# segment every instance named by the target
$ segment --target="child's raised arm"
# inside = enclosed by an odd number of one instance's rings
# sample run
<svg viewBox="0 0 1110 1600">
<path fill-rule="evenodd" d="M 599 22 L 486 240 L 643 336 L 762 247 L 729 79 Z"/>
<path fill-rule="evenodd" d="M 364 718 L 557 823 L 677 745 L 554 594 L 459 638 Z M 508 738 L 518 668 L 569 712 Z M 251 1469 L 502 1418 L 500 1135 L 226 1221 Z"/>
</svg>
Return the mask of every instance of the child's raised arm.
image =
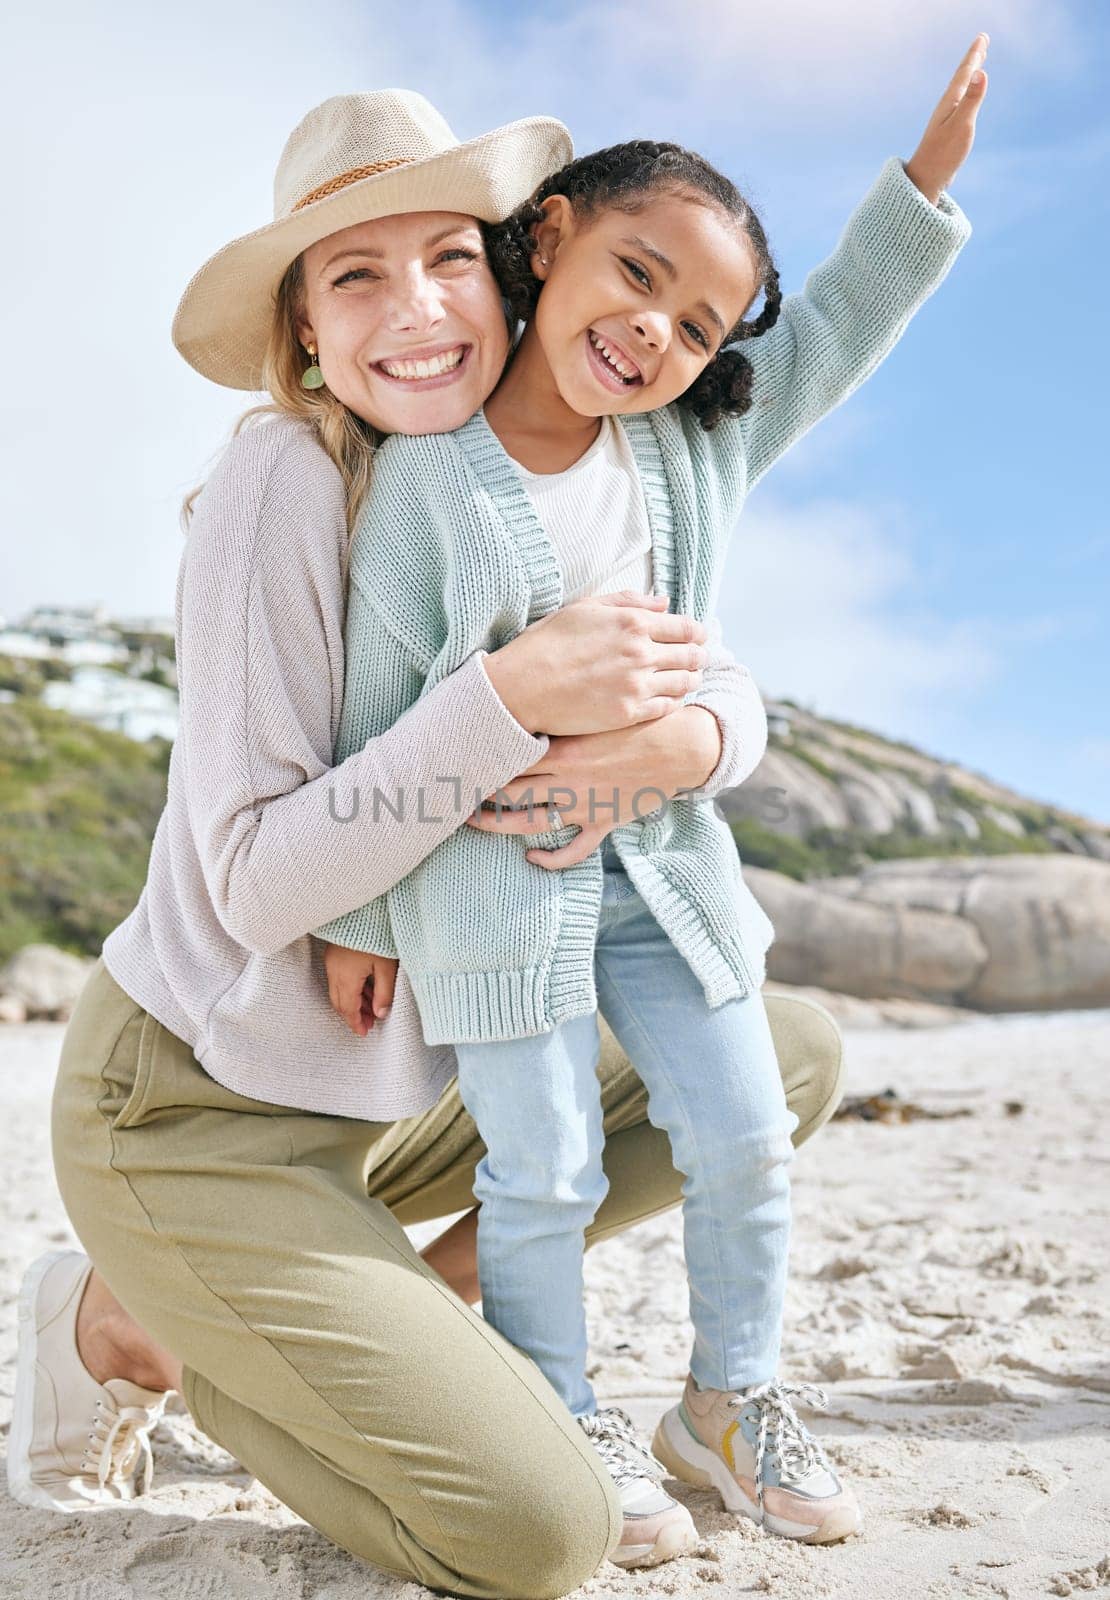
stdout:
<svg viewBox="0 0 1110 1600">
<path fill-rule="evenodd" d="M 987 35 L 978 34 L 933 113 L 913 157 L 906 163 L 892 156 L 850 218 L 833 253 L 808 275 L 802 292 L 784 297 L 775 326 L 740 347 L 754 368 L 751 410 L 719 429 L 718 448 L 734 448 L 737 428 L 742 442 L 749 490 L 779 456 L 817 421 L 850 395 L 893 348 L 916 310 L 942 282 L 972 230 L 966 215 L 944 190 L 969 153 L 987 81 L 979 66 L 986 53 Z"/>
</svg>

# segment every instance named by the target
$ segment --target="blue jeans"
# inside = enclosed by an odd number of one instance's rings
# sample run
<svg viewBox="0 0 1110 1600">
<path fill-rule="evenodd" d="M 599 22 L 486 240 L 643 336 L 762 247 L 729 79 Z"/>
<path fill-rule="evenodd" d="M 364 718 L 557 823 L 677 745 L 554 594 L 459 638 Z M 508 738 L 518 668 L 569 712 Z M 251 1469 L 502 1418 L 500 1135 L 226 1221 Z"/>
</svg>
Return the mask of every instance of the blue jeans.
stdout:
<svg viewBox="0 0 1110 1600">
<path fill-rule="evenodd" d="M 604 884 L 595 961 L 599 1007 L 648 1090 L 648 1120 L 668 1133 L 676 1168 L 684 1174 L 684 1241 L 694 1339 L 690 1370 L 701 1387 L 736 1389 L 774 1377 L 779 1356 L 790 1225 L 788 1166 L 797 1116 L 789 1110 L 760 993 L 708 1008 L 700 983 L 645 905 L 607 838 L 602 847 Z M 583 1234 L 606 1193 L 600 1096 L 596 1074 L 600 1045 L 596 1012 L 568 1020 L 547 1033 L 506 1041 L 457 1043 L 460 1094 L 488 1149 L 476 1171 L 479 1271 L 484 1316 L 511 1342 L 532 1357 L 575 1416 L 596 1411 L 596 1399 L 586 1376 L 587 1339 L 583 1298 Z"/>
</svg>

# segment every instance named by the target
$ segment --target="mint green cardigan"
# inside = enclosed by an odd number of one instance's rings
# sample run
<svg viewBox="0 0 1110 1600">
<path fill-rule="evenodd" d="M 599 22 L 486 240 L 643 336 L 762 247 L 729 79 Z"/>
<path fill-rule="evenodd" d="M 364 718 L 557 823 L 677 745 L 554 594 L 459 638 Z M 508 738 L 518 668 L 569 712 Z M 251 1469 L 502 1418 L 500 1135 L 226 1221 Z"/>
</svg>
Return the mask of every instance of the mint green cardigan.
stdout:
<svg viewBox="0 0 1110 1600">
<path fill-rule="evenodd" d="M 673 610 L 710 622 L 728 541 L 747 494 L 777 457 L 860 385 L 896 343 L 914 312 L 941 283 L 971 231 L 967 217 L 945 192 L 931 205 L 892 156 L 850 218 L 834 253 L 808 276 L 802 293 L 784 297 L 776 327 L 742 347 L 755 368 L 751 409 L 707 432 L 689 412 L 676 406 L 621 418 L 642 479 L 652 533 L 654 592 L 670 593 Z M 389 437 L 376 456 L 371 488 L 354 530 L 346 631 L 346 676 L 336 763 L 391 726 L 412 704 L 477 650 L 495 650 L 563 602 L 558 558 L 510 458 L 480 412 L 452 434 Z M 410 980 L 428 1044 L 514 1038 L 548 1031 L 561 1021 L 597 1009 L 594 955 L 602 888 L 601 852 L 554 873 L 525 860 L 524 850 L 569 842 L 575 826 L 515 836 L 482 831 L 462 825 L 384 896 L 316 930 L 321 939 L 398 958 Z M 745 883 L 730 828 L 711 800 L 682 795 L 613 830 L 613 842 L 634 885 L 700 981 L 711 1009 L 760 987 L 773 929 Z M 446 803 L 464 819 L 484 797 L 455 793 L 447 772 L 435 794 L 360 796 L 361 805 L 407 806 L 414 827 Z"/>
</svg>

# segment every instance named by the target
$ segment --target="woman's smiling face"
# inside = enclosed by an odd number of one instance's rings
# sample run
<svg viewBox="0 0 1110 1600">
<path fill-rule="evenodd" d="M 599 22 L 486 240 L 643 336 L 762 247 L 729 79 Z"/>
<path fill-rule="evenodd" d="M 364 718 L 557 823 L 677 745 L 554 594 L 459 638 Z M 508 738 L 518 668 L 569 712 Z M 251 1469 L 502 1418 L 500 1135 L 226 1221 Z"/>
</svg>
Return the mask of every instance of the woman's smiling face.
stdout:
<svg viewBox="0 0 1110 1600">
<path fill-rule="evenodd" d="M 670 404 L 696 380 L 757 295 L 759 283 L 750 247 L 742 230 L 719 208 L 681 192 L 650 195 L 634 213 L 605 207 L 598 215 L 577 215 L 566 197 L 556 195 L 543 203 L 548 218 L 535 229 L 538 251 L 532 267 L 545 282 L 534 317 L 535 332 L 560 395 L 569 408 L 585 416 L 642 412 Z"/>
<path fill-rule="evenodd" d="M 338 400 L 380 432 L 416 434 L 451 431 L 475 413 L 494 390 L 511 346 L 500 292 L 487 262 L 479 223 L 472 217 L 446 211 L 393 215 L 339 230 L 309 247 L 303 255 L 303 307 L 297 333 L 303 345 L 315 345 L 325 383 Z"/>
</svg>

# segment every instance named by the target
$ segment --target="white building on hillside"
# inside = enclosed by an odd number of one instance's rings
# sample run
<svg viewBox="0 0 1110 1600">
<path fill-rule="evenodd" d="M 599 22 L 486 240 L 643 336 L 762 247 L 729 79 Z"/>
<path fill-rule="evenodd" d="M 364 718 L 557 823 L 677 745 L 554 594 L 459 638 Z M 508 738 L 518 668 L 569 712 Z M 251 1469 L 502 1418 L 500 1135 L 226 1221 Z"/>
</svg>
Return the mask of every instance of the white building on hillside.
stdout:
<svg viewBox="0 0 1110 1600">
<path fill-rule="evenodd" d="M 47 682 L 42 691 L 42 703 L 139 741 L 156 736 L 172 741 L 176 736 L 178 721 L 178 700 L 173 690 L 144 680 L 131 678 L 106 668 L 95 666 L 77 667 L 70 682 L 59 681 Z"/>
</svg>

